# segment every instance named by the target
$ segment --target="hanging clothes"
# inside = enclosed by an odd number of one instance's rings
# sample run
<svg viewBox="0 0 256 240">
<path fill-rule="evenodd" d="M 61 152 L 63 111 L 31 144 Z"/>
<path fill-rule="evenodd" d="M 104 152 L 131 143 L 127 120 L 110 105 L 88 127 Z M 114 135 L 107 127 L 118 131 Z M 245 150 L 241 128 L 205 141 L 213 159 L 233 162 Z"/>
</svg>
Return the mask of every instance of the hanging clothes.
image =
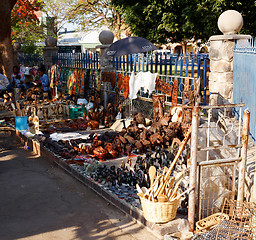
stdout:
<svg viewBox="0 0 256 240">
<path fill-rule="evenodd" d="M 114 72 L 102 72 L 102 81 L 105 82 L 110 82 L 113 89 L 115 87 L 116 83 L 116 73 Z"/>
<path fill-rule="evenodd" d="M 178 84 L 178 80 L 176 79 L 174 79 L 173 85 L 172 100 L 172 107 L 177 106 L 178 94 L 179 87 Z"/>
<path fill-rule="evenodd" d="M 67 88 L 68 84 L 69 70 L 69 68 L 65 68 L 63 72 L 63 76 L 62 87 L 62 94 L 64 94 L 68 93 L 68 86 Z"/>
<path fill-rule="evenodd" d="M 123 79 L 122 89 L 123 89 L 124 97 L 126 100 L 129 94 L 129 81 L 130 77 L 127 75 L 125 75 Z"/>
<path fill-rule="evenodd" d="M 98 70 L 97 69 L 95 78 L 96 84 L 96 89 L 99 93 L 101 90 L 101 83 L 100 74 L 100 70 Z"/>
<path fill-rule="evenodd" d="M 77 76 L 77 69 L 73 69 L 72 80 L 71 95 L 75 95 L 76 94 L 76 90 Z"/>
<path fill-rule="evenodd" d="M 79 95 L 80 91 L 81 76 L 81 69 L 78 69 L 77 72 L 77 78 L 76 89 L 76 93 L 74 94 Z"/>
<path fill-rule="evenodd" d="M 142 88 L 144 88 L 144 91 L 148 90 L 150 95 L 155 89 L 155 82 L 158 74 L 156 73 L 152 74 L 151 72 L 139 72 L 136 76 L 134 72 L 132 72 L 129 83 L 129 98 L 132 99 L 136 99 L 138 91 Z"/>
<path fill-rule="evenodd" d="M 84 96 L 84 84 L 85 80 L 86 70 L 84 69 L 83 68 L 82 73 L 80 85 L 80 95 L 83 96 Z"/>
<path fill-rule="evenodd" d="M 50 88 L 54 88 L 54 82 L 56 69 L 56 65 L 54 65 L 51 67 L 50 74 Z"/>
<path fill-rule="evenodd" d="M 86 70 L 84 85 L 84 91 L 86 96 L 90 95 L 89 94 L 90 86 L 90 74 L 91 70 L 89 69 Z"/>
<path fill-rule="evenodd" d="M 117 86 L 119 90 L 122 90 L 123 78 L 123 74 L 119 73 L 118 75 L 117 73 Z"/>
<path fill-rule="evenodd" d="M 72 92 L 73 75 L 73 69 L 69 69 L 67 83 L 67 92 L 70 96 Z"/>
<path fill-rule="evenodd" d="M 60 92 L 61 92 L 61 85 L 60 78 L 62 69 L 59 65 L 58 67 L 58 71 L 56 72 L 58 72 L 56 82 L 57 91 Z"/>
</svg>

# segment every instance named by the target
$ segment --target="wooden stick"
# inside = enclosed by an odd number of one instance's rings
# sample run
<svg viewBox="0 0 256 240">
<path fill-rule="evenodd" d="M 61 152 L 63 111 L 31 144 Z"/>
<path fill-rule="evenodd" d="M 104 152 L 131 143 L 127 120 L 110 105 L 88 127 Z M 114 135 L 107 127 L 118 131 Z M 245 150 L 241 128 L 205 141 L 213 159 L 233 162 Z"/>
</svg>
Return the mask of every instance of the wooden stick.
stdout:
<svg viewBox="0 0 256 240">
<path fill-rule="evenodd" d="M 165 174 L 164 181 L 165 179 L 164 183 L 161 183 L 156 193 L 156 196 L 158 196 L 158 195 L 163 193 L 165 184 L 168 180 L 174 167 L 177 162 L 177 161 L 185 147 L 187 143 L 191 136 L 191 127 L 190 127 L 183 141 L 182 142 L 181 146 L 180 146 L 178 151 L 171 165 L 168 170 L 169 171 Z"/>
</svg>

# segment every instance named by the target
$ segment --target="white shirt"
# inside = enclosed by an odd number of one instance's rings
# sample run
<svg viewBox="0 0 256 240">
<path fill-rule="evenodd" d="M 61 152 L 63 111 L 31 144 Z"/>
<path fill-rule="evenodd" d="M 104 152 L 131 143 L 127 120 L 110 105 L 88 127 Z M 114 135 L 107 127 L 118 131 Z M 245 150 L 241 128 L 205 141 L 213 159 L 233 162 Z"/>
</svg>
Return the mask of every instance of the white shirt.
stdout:
<svg viewBox="0 0 256 240">
<path fill-rule="evenodd" d="M 9 85 L 9 81 L 4 75 L 0 73 L 0 90 L 6 90 L 8 85 Z"/>
</svg>

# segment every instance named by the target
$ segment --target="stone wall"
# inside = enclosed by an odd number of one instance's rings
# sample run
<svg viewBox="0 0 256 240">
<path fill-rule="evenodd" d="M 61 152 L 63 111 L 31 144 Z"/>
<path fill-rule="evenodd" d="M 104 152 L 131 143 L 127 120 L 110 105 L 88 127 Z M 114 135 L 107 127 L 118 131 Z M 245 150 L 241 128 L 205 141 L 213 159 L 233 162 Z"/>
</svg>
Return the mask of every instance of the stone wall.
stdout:
<svg viewBox="0 0 256 240">
<path fill-rule="evenodd" d="M 249 35 L 239 35 L 235 34 L 233 35 L 219 35 L 213 36 L 209 39 L 210 41 L 210 49 L 209 53 L 210 63 L 209 86 L 210 94 L 210 105 L 218 105 L 222 104 L 233 103 L 233 52 L 235 41 L 239 39 L 247 41 L 252 37 Z"/>
</svg>

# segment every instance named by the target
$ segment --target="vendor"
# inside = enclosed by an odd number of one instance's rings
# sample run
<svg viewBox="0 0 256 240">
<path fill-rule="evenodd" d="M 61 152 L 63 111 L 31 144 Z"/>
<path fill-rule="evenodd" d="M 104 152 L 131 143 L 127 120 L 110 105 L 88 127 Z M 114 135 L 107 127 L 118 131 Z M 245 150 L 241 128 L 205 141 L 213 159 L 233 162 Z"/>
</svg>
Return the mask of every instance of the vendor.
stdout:
<svg viewBox="0 0 256 240">
<path fill-rule="evenodd" d="M 35 81 L 35 71 L 32 67 L 29 71 L 29 75 L 25 77 L 27 78 L 25 80 L 26 88 L 27 89 L 33 86 L 33 84 Z"/>
<path fill-rule="evenodd" d="M 0 97 L 3 97 L 3 95 L 6 91 L 9 84 L 9 81 L 5 75 L 3 75 L 3 71 L 0 67 Z"/>
<path fill-rule="evenodd" d="M 43 91 L 48 93 L 49 100 L 50 98 L 51 100 L 51 95 L 50 88 L 49 79 L 47 75 L 46 73 L 45 75 L 45 69 L 43 68 L 39 68 L 37 72 L 39 76 L 39 84 L 41 84 L 43 88 Z"/>
<path fill-rule="evenodd" d="M 8 92 L 12 92 L 13 88 L 21 88 L 22 91 L 26 90 L 25 89 L 25 77 L 23 73 L 21 71 L 20 73 L 20 68 L 18 66 L 14 66 L 13 69 L 13 74 L 11 76 L 11 82 L 8 86 L 7 88 Z"/>
</svg>

